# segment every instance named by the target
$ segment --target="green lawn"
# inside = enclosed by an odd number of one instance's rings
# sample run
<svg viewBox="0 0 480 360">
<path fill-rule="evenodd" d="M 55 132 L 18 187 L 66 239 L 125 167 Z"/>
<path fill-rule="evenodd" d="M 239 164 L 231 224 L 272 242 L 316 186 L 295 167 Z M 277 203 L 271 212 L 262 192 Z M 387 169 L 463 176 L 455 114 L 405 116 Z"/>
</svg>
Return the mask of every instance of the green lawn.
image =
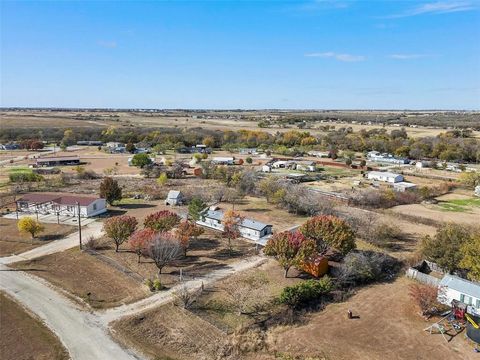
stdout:
<svg viewBox="0 0 480 360">
<path fill-rule="evenodd" d="M 440 202 L 438 205 L 441 209 L 445 211 L 462 212 L 466 212 L 470 210 L 471 208 L 480 207 L 480 198 L 471 198 L 469 199 L 461 199 L 445 201 Z"/>
</svg>

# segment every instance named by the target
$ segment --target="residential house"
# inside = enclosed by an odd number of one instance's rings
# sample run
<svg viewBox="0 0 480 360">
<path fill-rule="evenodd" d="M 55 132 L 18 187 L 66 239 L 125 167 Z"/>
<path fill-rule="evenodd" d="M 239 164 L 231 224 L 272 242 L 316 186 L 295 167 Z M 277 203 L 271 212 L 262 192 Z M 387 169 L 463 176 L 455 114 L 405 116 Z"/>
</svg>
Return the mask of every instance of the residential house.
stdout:
<svg viewBox="0 0 480 360">
<path fill-rule="evenodd" d="M 80 217 L 92 217 L 103 213 L 107 211 L 106 206 L 106 200 L 102 198 L 97 197 L 69 194 L 32 193 L 25 195 L 16 201 L 18 211 L 43 214 L 45 215 L 50 214 L 66 216 L 78 216 L 78 211 L 80 208 Z"/>
<path fill-rule="evenodd" d="M 401 181 L 402 182 L 397 182 L 393 184 L 393 188 L 395 191 L 402 192 L 409 191 L 407 190 L 412 190 L 417 188 L 417 185 L 409 182 Z"/>
<path fill-rule="evenodd" d="M 468 305 L 467 312 L 480 315 L 480 282 L 473 282 L 459 277 L 455 275 L 446 274 L 439 283 L 439 290 L 438 301 L 446 305 L 451 305 L 452 301 L 456 300 Z"/>
<path fill-rule="evenodd" d="M 255 220 L 245 218 L 239 226 L 238 229 L 242 237 L 253 241 L 262 245 L 265 245 L 267 240 L 272 234 L 272 225 L 262 223 Z M 222 210 L 208 210 L 202 214 L 201 219 L 196 224 L 202 225 L 215 230 L 223 231 L 224 227 L 222 222 L 224 214 Z"/>
<path fill-rule="evenodd" d="M 381 153 L 377 151 L 371 151 L 367 153 L 367 159 L 370 161 L 384 163 L 398 164 L 399 165 L 404 164 L 408 164 L 409 163 L 409 159 L 400 157 L 396 157 L 391 154 L 387 153 Z"/>
<path fill-rule="evenodd" d="M 311 151 L 307 152 L 308 155 L 321 158 L 328 158 L 329 156 L 329 152 L 321 151 Z"/>
<path fill-rule="evenodd" d="M 404 177 L 400 174 L 389 172 L 371 171 L 367 173 L 367 179 L 385 182 L 390 183 L 395 183 L 402 182 L 404 181 Z"/>
<path fill-rule="evenodd" d="M 254 155 L 258 154 L 257 149 L 258 148 L 240 148 L 239 151 L 240 154 L 245 155 Z"/>
<path fill-rule="evenodd" d="M 169 205 L 171 206 L 178 205 L 182 205 L 184 202 L 184 198 L 183 194 L 179 191 L 175 190 L 170 190 L 167 195 L 167 197 L 165 200 L 165 205 Z"/>
</svg>

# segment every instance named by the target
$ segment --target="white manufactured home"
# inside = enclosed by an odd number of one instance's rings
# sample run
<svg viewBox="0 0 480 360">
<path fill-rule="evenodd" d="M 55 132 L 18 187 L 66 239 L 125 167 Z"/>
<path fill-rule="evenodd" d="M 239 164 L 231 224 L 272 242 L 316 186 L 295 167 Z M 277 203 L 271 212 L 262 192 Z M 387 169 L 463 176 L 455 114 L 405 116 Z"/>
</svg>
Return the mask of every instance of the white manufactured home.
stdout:
<svg viewBox="0 0 480 360">
<path fill-rule="evenodd" d="M 395 183 L 402 182 L 404 181 L 404 177 L 400 174 L 389 172 L 374 171 L 370 171 L 367 175 L 367 179 L 391 183 Z"/>
<path fill-rule="evenodd" d="M 92 217 L 106 212 L 106 200 L 102 198 L 82 196 L 83 195 L 64 194 L 33 193 L 22 196 L 23 197 L 16 201 L 17 211 L 22 212 L 45 214 L 45 215 L 50 214 L 66 216 L 78 216 L 78 212 L 80 209 L 80 217 Z"/>
<path fill-rule="evenodd" d="M 453 300 L 456 300 L 468 305 L 467 312 L 480 315 L 480 283 L 467 280 L 454 275 L 446 274 L 439 283 L 439 294 L 438 298 L 439 302 L 450 306 Z"/>
<path fill-rule="evenodd" d="M 247 239 L 252 240 L 259 244 L 264 245 L 268 239 L 272 234 L 272 225 L 266 224 L 250 219 L 243 219 L 242 223 L 239 225 L 238 229 L 242 237 Z M 209 210 L 202 214 L 201 219 L 197 221 L 197 224 L 205 226 L 218 231 L 223 231 L 224 227 L 222 222 L 224 214 L 222 210 Z"/>
</svg>

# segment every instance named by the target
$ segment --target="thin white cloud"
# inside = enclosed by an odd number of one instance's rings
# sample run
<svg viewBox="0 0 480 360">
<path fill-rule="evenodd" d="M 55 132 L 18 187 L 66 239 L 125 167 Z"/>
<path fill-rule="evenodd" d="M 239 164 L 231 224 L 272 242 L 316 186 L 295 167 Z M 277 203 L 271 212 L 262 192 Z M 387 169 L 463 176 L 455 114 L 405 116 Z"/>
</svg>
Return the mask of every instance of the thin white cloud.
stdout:
<svg viewBox="0 0 480 360">
<path fill-rule="evenodd" d="M 398 18 L 414 16 L 428 14 L 444 14 L 458 12 L 470 11 L 476 8 L 470 1 L 437 1 L 439 2 L 425 3 L 409 9 L 402 13 L 387 16 L 384 18 Z"/>
<path fill-rule="evenodd" d="M 348 8 L 350 4 L 348 1 L 330 0 L 309 0 L 296 6 L 295 9 L 304 12 L 315 12 L 324 10 L 335 9 L 341 9 Z"/>
<path fill-rule="evenodd" d="M 428 57 L 431 55 L 421 54 L 392 54 L 387 56 L 389 58 L 399 60 L 405 60 L 418 59 Z"/>
<path fill-rule="evenodd" d="M 115 41 L 105 41 L 101 40 L 97 42 L 98 45 L 105 48 L 116 48 L 117 46 L 117 42 Z"/>
<path fill-rule="evenodd" d="M 333 58 L 339 61 L 346 62 L 357 62 L 366 60 L 366 57 L 362 55 L 343 54 L 339 54 L 334 52 L 324 52 L 322 53 L 308 53 L 303 56 L 308 57 L 329 58 Z"/>
</svg>

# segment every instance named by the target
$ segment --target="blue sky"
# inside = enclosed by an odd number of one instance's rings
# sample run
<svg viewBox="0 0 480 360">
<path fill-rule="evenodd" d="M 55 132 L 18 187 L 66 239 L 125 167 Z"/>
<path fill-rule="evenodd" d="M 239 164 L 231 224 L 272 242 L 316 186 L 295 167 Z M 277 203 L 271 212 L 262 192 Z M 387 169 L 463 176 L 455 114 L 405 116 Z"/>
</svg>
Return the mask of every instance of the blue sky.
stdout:
<svg viewBox="0 0 480 360">
<path fill-rule="evenodd" d="M 345 1 L 313 0 L 309 1 L 262 1 L 154 2 L 134 1 L 59 2 L 1 1 L 1 106 L 52 107 L 194 108 L 381 109 L 480 109 L 480 1 Z"/>
</svg>

